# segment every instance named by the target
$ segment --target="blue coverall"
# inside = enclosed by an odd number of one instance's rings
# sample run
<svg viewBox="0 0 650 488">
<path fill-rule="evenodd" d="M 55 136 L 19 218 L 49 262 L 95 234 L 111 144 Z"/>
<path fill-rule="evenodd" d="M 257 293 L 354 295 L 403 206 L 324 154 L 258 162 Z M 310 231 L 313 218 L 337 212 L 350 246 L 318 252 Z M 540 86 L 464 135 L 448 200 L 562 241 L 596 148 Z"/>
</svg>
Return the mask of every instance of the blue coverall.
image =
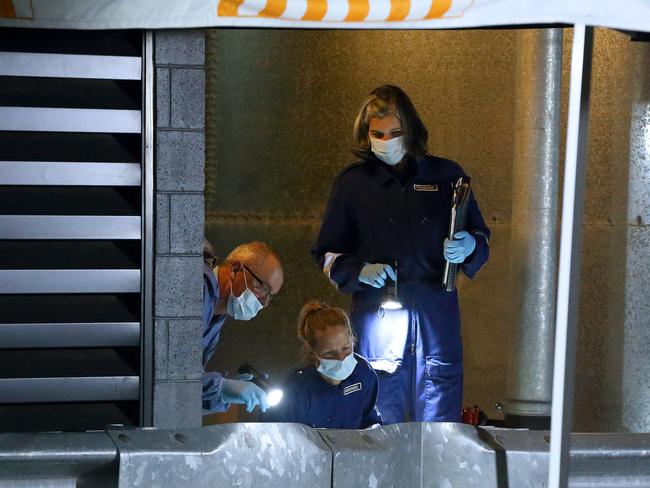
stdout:
<svg viewBox="0 0 650 488">
<path fill-rule="evenodd" d="M 371 154 L 368 158 L 345 168 L 335 180 L 317 241 L 312 251 L 323 271 L 340 291 L 353 294 L 351 319 L 358 338 L 357 352 L 366 358 L 379 374 L 378 406 L 386 424 L 407 421 L 459 421 L 462 405 L 463 376 L 459 305 L 456 291 L 448 292 L 441 286 L 444 271 L 443 242 L 448 237 L 453 183 L 465 174 L 458 164 L 449 160 L 428 155 L 418 160 L 408 158 L 403 172 L 398 173 Z M 358 276 L 364 263 L 383 263 L 392 265 L 398 261 L 398 292 L 406 308 L 394 311 L 386 310 L 383 318 L 377 314 L 385 291 L 358 282 Z M 488 259 L 490 233 L 472 194 L 469 203 L 464 227 L 476 238 L 476 248 L 460 267 L 470 279 Z"/>
<path fill-rule="evenodd" d="M 329 384 L 312 366 L 294 371 L 283 384 L 284 398 L 279 405 L 270 409 L 265 420 L 279 422 L 297 422 L 316 428 L 361 429 L 382 423 L 381 416 L 376 406 L 378 387 L 377 375 L 367 361 L 356 354 L 357 363 L 351 375 L 338 385 Z"/>
<path fill-rule="evenodd" d="M 214 309 L 220 298 L 220 290 L 213 269 L 204 263 L 203 273 L 204 281 L 202 318 L 203 316 L 202 362 L 204 370 L 202 377 L 202 400 L 203 410 L 209 412 L 224 412 L 229 408 L 229 404 L 221 402 L 221 394 L 223 375 L 217 372 L 206 372 L 205 369 L 218 344 L 221 329 L 227 316 L 223 315 L 214 315 Z"/>
</svg>

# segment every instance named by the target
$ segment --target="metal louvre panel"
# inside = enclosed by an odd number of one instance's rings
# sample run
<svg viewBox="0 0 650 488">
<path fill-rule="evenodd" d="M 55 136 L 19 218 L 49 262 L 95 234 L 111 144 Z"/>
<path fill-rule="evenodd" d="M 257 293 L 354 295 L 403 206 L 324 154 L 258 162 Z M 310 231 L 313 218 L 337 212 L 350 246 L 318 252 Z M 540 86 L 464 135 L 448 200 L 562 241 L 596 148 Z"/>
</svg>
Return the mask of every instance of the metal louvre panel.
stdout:
<svg viewBox="0 0 650 488">
<path fill-rule="evenodd" d="M 139 186 L 141 182 L 141 168 L 139 163 L 111 163 L 89 162 L 38 162 L 0 161 L 0 183 L 7 185 L 45 185 L 74 186 L 78 185 L 91 186 Z"/>
<path fill-rule="evenodd" d="M 142 422 L 142 338 L 146 320 L 142 314 L 144 214 L 144 190 L 145 174 L 143 168 L 143 66 L 143 32 L 88 32 L 49 30 L 27 32 L 20 29 L 4 29 L 0 51 L 0 207 L 0 355 L 0 431 L 59 430 L 98 428 L 113 422 L 136 425 Z"/>
<path fill-rule="evenodd" d="M 102 401 L 120 401 L 137 400 L 139 396 L 139 376 L 112 376 L 96 377 L 62 377 L 40 378 L 0 378 L 0 402 L 5 404 L 28 403 Z"/>
<path fill-rule="evenodd" d="M 141 80 L 141 57 L 123 56 L 79 55 L 67 54 L 7 52 L 0 52 L 0 75 L 7 76 L 52 77 L 67 78 L 106 79 L 121 80 Z"/>
<path fill-rule="evenodd" d="M 140 339 L 140 322 L 116 322 L 113 323 L 0 323 L 0 349 L 39 348 L 49 348 L 56 347 L 61 348 L 84 347 L 138 347 Z"/>
<path fill-rule="evenodd" d="M 112 239 L 116 240 L 127 239 L 141 239 L 141 218 L 137 216 L 57 216 L 35 215 L 0 215 L 0 234 L 3 239 Z"/>
<path fill-rule="evenodd" d="M 140 293 L 140 270 L 124 269 L 120 270 L 108 269 L 84 269 L 82 270 L 0 270 L 0 293 L 7 294 L 76 293 Z"/>
<path fill-rule="evenodd" d="M 0 107 L 0 131 L 28 131 L 102 133 L 141 133 L 141 110 L 84 109 L 70 108 L 17 107 Z"/>
</svg>

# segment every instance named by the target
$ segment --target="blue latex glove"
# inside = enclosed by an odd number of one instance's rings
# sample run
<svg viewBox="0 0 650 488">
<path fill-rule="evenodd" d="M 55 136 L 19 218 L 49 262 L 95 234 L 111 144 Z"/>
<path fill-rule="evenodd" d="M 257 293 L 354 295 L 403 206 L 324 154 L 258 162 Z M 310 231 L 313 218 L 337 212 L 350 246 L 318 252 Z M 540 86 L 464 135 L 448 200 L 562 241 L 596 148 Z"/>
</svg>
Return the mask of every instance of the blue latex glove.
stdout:
<svg viewBox="0 0 650 488">
<path fill-rule="evenodd" d="M 268 408 L 267 396 L 263 389 L 251 382 L 253 376 L 249 374 L 238 375 L 238 379 L 223 378 L 221 396 L 223 403 L 231 403 L 246 404 L 246 411 L 251 413 L 257 404 L 262 412 L 266 412 Z"/>
<path fill-rule="evenodd" d="M 387 277 L 389 277 L 393 280 L 396 280 L 396 273 L 390 265 L 386 264 L 376 263 L 374 264 L 366 263 L 362 268 L 358 278 L 361 283 L 367 284 L 376 288 L 384 287 Z"/>
<path fill-rule="evenodd" d="M 471 234 L 466 231 L 460 231 L 454 234 L 454 240 L 445 239 L 444 244 L 444 250 L 443 254 L 445 259 L 451 263 L 455 263 L 456 264 L 464 262 L 467 257 L 472 254 L 476 246 L 476 240 Z"/>
</svg>

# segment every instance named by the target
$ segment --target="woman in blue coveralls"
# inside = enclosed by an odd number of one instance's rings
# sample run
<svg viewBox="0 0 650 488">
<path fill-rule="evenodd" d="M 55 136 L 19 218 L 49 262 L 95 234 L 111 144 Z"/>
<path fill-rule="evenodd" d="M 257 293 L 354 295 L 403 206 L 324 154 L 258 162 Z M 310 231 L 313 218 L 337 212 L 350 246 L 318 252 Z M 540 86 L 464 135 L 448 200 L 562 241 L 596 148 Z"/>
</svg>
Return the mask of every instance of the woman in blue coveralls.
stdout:
<svg viewBox="0 0 650 488">
<path fill-rule="evenodd" d="M 476 201 L 471 194 L 465 221 L 467 230 L 456 233 L 452 241 L 448 239 L 453 182 L 466 174 L 456 162 L 427 154 L 428 133 L 409 97 L 397 86 L 384 85 L 374 89 L 359 111 L 354 127 L 355 153 L 361 160 L 344 168 L 335 180 L 317 241 L 312 251 L 323 271 L 340 291 L 353 294 L 351 318 L 359 341 L 357 351 L 368 360 L 379 375 L 378 407 L 386 424 L 407 421 L 459 421 L 462 406 L 463 376 L 459 305 L 457 291 L 447 292 L 442 285 L 445 260 L 459 264 L 464 274 L 472 278 L 488 258 L 489 232 Z M 395 262 L 398 268 L 402 309 L 378 313 L 387 281 L 395 278 Z"/>
<path fill-rule="evenodd" d="M 317 428 L 361 429 L 382 423 L 381 417 L 376 407 L 378 384 L 377 375 L 367 361 L 353 352 L 354 336 L 348 317 L 342 309 L 330 307 L 315 300 L 306 304 L 301 310 L 298 321 L 298 336 L 303 346 L 303 356 L 309 366 L 295 371 L 290 375 L 283 386 L 284 392 L 284 401 L 277 407 L 271 410 L 266 419 L 273 421 L 302 423 Z"/>
</svg>

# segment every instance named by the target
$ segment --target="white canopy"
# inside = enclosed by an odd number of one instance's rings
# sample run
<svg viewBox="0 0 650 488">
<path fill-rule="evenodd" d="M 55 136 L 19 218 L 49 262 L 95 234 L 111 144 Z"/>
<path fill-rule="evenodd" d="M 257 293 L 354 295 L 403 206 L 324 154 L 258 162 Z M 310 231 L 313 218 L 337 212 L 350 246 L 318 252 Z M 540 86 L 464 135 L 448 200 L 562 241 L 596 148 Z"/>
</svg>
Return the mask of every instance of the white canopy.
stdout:
<svg viewBox="0 0 650 488">
<path fill-rule="evenodd" d="M 635 31 L 650 31 L 650 0 L 382 0 L 101 0 L 0 0 L 0 26 L 51 28 L 92 29 L 226 27 L 340 28 L 443 29 L 448 28 L 557 23 L 599 26 Z"/>
</svg>

